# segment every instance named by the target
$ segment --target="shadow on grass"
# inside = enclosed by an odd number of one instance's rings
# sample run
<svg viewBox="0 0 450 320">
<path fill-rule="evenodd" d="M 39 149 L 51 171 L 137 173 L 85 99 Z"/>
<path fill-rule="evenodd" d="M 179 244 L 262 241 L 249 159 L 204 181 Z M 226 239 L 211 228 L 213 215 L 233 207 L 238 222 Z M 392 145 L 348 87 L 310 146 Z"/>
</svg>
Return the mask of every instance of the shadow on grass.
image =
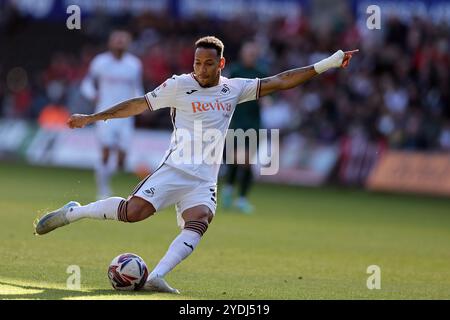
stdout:
<svg viewBox="0 0 450 320">
<path fill-rule="evenodd" d="M 102 296 L 103 299 L 108 300 L 108 296 L 115 300 L 119 299 L 120 300 L 123 295 L 123 299 L 135 297 L 149 296 L 160 293 L 145 291 L 116 291 L 112 289 L 95 289 L 82 291 L 66 289 L 51 288 L 33 285 L 22 285 L 11 282 L 0 281 L 0 285 L 5 285 L 25 290 L 38 290 L 41 292 L 26 293 L 0 294 L 0 299 L 44 299 L 57 300 L 67 298 L 87 298 L 91 297 L 95 300 L 95 297 Z"/>
</svg>

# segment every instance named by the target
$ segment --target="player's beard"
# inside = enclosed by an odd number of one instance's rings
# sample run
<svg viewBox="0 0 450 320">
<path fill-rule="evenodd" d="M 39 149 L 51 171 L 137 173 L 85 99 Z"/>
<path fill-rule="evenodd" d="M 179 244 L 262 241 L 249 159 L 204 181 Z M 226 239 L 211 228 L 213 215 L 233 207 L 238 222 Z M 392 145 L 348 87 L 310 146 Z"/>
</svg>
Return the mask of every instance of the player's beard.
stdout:
<svg viewBox="0 0 450 320">
<path fill-rule="evenodd" d="M 202 87 L 207 88 L 212 87 L 218 85 L 221 74 L 219 70 L 215 77 L 210 80 L 212 81 L 207 81 L 206 83 L 202 84 L 199 82 Z"/>
</svg>

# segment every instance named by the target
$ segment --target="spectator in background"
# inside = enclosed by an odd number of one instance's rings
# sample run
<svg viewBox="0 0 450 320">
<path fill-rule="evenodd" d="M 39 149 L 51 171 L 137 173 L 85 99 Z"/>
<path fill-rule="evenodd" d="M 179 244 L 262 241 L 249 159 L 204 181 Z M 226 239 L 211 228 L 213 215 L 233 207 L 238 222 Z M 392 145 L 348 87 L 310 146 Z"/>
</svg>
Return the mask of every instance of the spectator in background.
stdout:
<svg viewBox="0 0 450 320">
<path fill-rule="evenodd" d="M 442 128 L 442 129 L 439 136 L 439 140 L 440 148 L 445 151 L 450 152 L 450 121 L 448 121 Z"/>
<path fill-rule="evenodd" d="M 45 129 L 52 130 L 61 130 L 67 128 L 66 122 L 70 114 L 66 108 L 66 107 L 60 104 L 50 104 L 45 106 L 39 115 L 38 122 L 40 126 Z"/>
<path fill-rule="evenodd" d="M 430 151 L 448 150 L 448 124 L 450 120 L 450 29 L 449 24 L 427 16 L 407 18 L 385 17 L 381 31 L 368 30 L 365 25 L 344 8 L 343 13 L 333 12 L 336 22 L 319 23 L 306 8 L 299 17 L 281 17 L 261 20 L 255 19 L 254 23 L 247 23 L 245 15 L 221 20 L 219 24 L 216 17 L 205 15 L 191 17 L 181 15 L 180 19 L 172 19 L 169 13 L 146 12 L 136 16 L 126 16 L 138 40 L 134 42 L 133 49 L 143 60 L 145 86 L 152 89 L 157 83 L 173 74 L 183 73 L 191 68 L 192 54 L 190 44 L 196 35 L 217 34 L 228 44 L 227 60 L 231 62 L 237 59 L 242 39 L 257 39 L 264 61 L 264 69 L 272 74 L 299 64 L 307 64 L 318 60 L 320 56 L 333 51 L 338 43 L 347 43 L 346 47 L 359 47 L 362 54 L 354 58 L 351 79 L 344 74 L 328 74 L 314 82 L 293 90 L 299 97 L 285 93 L 273 97 L 273 105 L 280 107 L 276 118 L 271 117 L 276 111 L 267 108 L 267 119 L 274 125 L 285 122 L 286 110 L 294 110 L 298 118 L 290 119 L 289 133 L 308 134 L 308 140 L 318 145 L 346 145 L 339 142 L 351 138 L 366 143 L 371 140 L 361 138 L 375 136 L 388 143 L 388 148 Z M 30 59 L 48 60 L 43 83 L 53 80 L 64 80 L 67 87 L 77 89 L 77 79 L 86 64 L 86 48 L 97 50 L 98 38 L 103 35 L 105 29 L 95 27 L 112 23 L 110 16 L 100 13 L 91 15 L 91 23 L 81 30 L 86 42 L 81 49 L 76 64 L 70 58 L 77 51 L 67 45 L 65 53 L 56 52 L 50 60 L 47 52 L 37 55 L 45 46 L 34 49 Z M 39 87 L 31 85 L 18 95 L 7 87 L 3 89 L 2 116 L 18 118 L 36 117 L 36 110 L 43 107 L 36 99 L 43 101 Z M 138 116 L 138 125 L 147 128 L 170 129 L 171 121 L 165 110 Z M 2 53 L 9 51 L 13 53 L 5 56 L 11 66 L 3 66 L 3 74 L 7 75 L 12 67 L 21 64 L 15 62 L 15 52 L 24 52 L 13 46 L 20 41 L 9 41 Z M 3 28 L 21 34 L 21 38 L 28 39 L 24 32 L 34 31 L 20 29 L 21 21 L 10 14 L 8 25 L 15 28 Z M 82 107 L 76 94 L 69 94 L 70 106 Z M 347 129 L 356 124 L 361 125 L 361 132 L 354 136 Z M 56 41 L 57 33 L 47 35 Z M 31 80 L 33 71 L 26 69 Z M 341 149 L 341 153 L 347 152 L 349 148 Z M 38 65 L 30 61 L 28 65 Z M 34 107 L 28 108 L 30 102 Z"/>
<path fill-rule="evenodd" d="M 65 105 L 64 104 L 65 97 L 66 91 L 65 93 L 66 88 L 63 81 L 58 80 L 54 80 L 49 82 L 47 86 L 47 95 L 49 98 L 49 103 L 43 107 L 39 114 L 38 121 L 40 127 L 50 130 L 59 130 L 67 128 L 66 122 L 70 114 Z"/>
<path fill-rule="evenodd" d="M 235 143 L 233 155 L 227 154 L 225 158 L 233 157 L 234 163 L 227 165 L 227 175 L 224 188 L 222 192 L 223 200 L 223 207 L 230 208 L 233 204 L 234 184 L 238 178 L 239 184 L 238 197 L 234 204 L 239 211 L 245 213 L 252 213 L 253 207 L 249 202 L 247 198 L 253 179 L 253 174 L 250 159 L 255 156 L 255 151 L 245 141 L 245 146 L 240 146 Z M 240 61 L 233 66 L 230 73 L 230 78 L 265 78 L 263 71 L 259 70 L 257 64 L 259 53 L 258 45 L 254 42 L 247 42 L 243 44 L 240 53 Z M 258 131 L 261 127 L 261 116 L 260 105 L 258 101 L 254 100 L 243 104 L 235 110 L 230 125 L 230 129 L 242 129 L 244 132 L 252 129 L 256 130 L 258 136 Z M 244 157 L 245 163 L 238 163 L 240 153 Z"/>
</svg>

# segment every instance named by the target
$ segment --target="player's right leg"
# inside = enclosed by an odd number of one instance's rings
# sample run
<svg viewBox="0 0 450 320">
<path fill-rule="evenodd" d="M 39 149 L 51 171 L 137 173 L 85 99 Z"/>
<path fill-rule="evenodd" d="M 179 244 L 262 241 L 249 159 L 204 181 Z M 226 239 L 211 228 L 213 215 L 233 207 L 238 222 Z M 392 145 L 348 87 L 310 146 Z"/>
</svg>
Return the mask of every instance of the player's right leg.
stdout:
<svg viewBox="0 0 450 320">
<path fill-rule="evenodd" d="M 156 210 L 153 205 L 149 202 L 137 197 L 132 197 L 127 200 L 120 197 L 111 197 L 106 199 L 97 201 L 81 207 L 79 203 L 72 201 L 58 209 L 45 215 L 39 219 L 35 226 L 35 233 L 40 235 L 45 234 L 53 230 L 84 218 L 98 219 L 103 220 L 115 220 L 125 222 L 137 222 L 145 219 L 151 216 Z"/>
</svg>

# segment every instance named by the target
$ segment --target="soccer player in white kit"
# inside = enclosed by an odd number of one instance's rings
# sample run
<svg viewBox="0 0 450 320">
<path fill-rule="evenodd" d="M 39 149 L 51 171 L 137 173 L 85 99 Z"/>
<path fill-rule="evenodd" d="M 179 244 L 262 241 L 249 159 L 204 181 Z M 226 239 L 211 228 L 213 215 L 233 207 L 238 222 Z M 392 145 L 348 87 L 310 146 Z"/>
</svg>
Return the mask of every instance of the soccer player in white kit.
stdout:
<svg viewBox="0 0 450 320">
<path fill-rule="evenodd" d="M 81 83 L 81 94 L 96 104 L 95 112 L 100 112 L 120 102 L 134 97 L 143 95 L 142 74 L 142 64 L 139 58 L 126 51 L 132 38 L 128 32 L 121 30 L 115 30 L 110 34 L 108 42 L 109 51 L 97 55 L 91 62 L 88 73 Z M 134 131 L 134 120 L 131 116 L 127 118 L 116 119 L 105 122 L 96 122 L 96 135 L 101 148 L 101 161 L 95 166 L 97 189 L 97 200 L 107 198 L 111 195 L 110 182 L 111 177 L 116 168 L 124 169 L 127 151 Z M 113 161 L 114 151 L 117 156 L 117 162 Z"/>
<path fill-rule="evenodd" d="M 222 42 L 215 37 L 210 36 L 199 39 L 195 44 L 194 73 L 171 77 L 153 91 L 139 97 L 124 101 L 104 111 L 89 115 L 73 114 L 68 121 L 70 128 L 79 128 L 96 121 L 133 116 L 141 113 L 148 109 L 154 110 L 170 106 L 174 130 L 172 136 L 170 147 L 158 168 L 154 173 L 139 183 L 128 199 L 113 197 L 83 206 L 73 201 L 41 218 L 35 228 L 37 234 L 44 234 L 62 226 L 84 218 L 119 220 L 125 222 L 135 222 L 143 220 L 170 205 L 175 204 L 181 232 L 170 245 L 167 252 L 150 274 L 142 290 L 176 293 L 180 291 L 169 286 L 163 277 L 184 259 L 191 254 L 206 231 L 214 216 L 216 208 L 216 184 L 220 163 L 199 162 L 192 158 L 190 162 L 176 161 L 174 156 L 190 142 L 202 144 L 201 132 L 196 132 L 196 125 L 201 122 L 203 130 L 213 129 L 218 130 L 225 136 L 230 120 L 236 105 L 278 91 L 292 88 L 331 68 L 346 67 L 355 51 L 344 52 L 340 50 L 331 56 L 311 66 L 294 69 L 263 79 L 226 78 L 221 76 L 221 71 L 225 65 Z M 191 142 L 184 134 L 182 140 L 180 135 L 182 131 L 191 133 Z M 217 139 L 219 146 L 218 150 L 223 150 L 223 140 Z"/>
</svg>

